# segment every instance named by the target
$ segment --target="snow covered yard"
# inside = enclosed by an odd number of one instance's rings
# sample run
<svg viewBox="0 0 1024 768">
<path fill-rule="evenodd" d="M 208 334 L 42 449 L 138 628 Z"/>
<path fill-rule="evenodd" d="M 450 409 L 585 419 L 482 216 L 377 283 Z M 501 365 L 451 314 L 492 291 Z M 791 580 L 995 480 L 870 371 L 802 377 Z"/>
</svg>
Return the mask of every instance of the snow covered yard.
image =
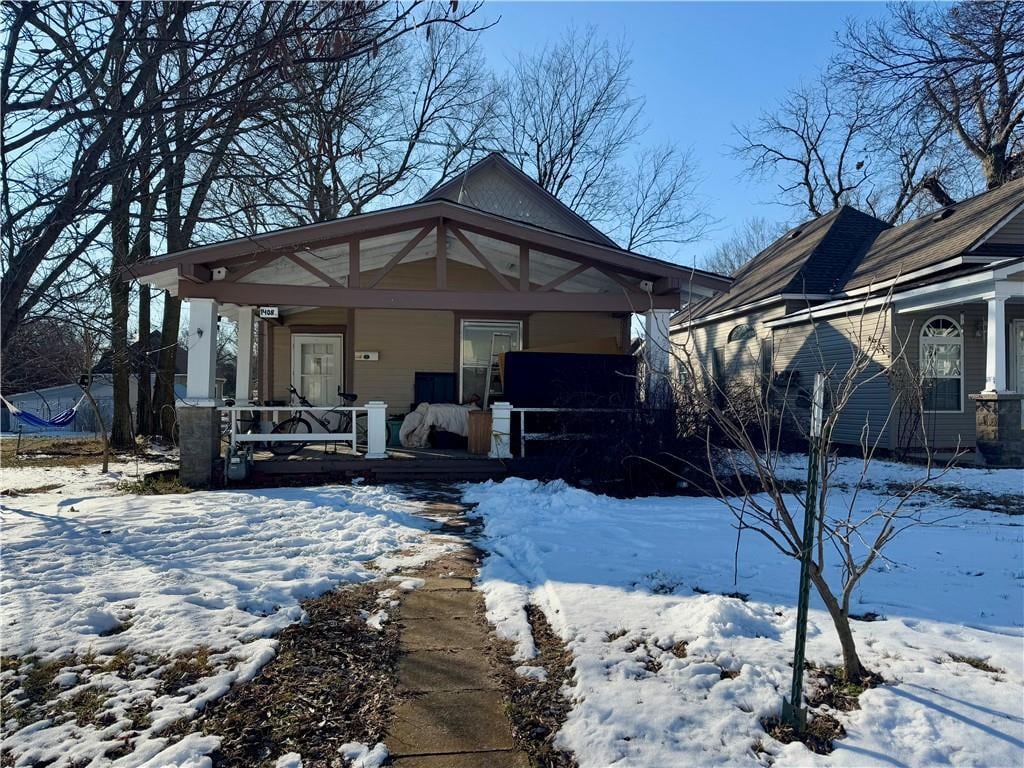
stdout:
<svg viewBox="0 0 1024 768">
<path fill-rule="evenodd" d="M 863 578 L 855 612 L 880 614 L 879 621 L 857 621 L 854 629 L 863 662 L 888 682 L 859 696 L 860 710 L 834 713 L 847 730 L 830 755 L 816 755 L 799 743 L 781 744 L 765 734 L 761 720 L 780 713 L 782 693 L 788 693 L 795 628 L 798 564 L 749 531 L 738 544 L 730 512 L 715 499 L 683 497 L 617 500 L 554 484 L 513 479 L 467 487 L 465 500 L 476 503 L 485 523 L 481 546 L 489 553 L 479 577 L 490 620 L 517 645 L 517 657 L 527 664 L 535 651 L 523 605 L 539 605 L 574 657 L 574 684 L 563 689 L 573 706 L 555 744 L 574 752 L 582 767 L 639 766 L 654 768 L 723 764 L 932 766 L 1019 766 L 1024 757 L 1024 518 L 954 506 L 932 493 L 921 498 L 936 519 L 956 515 L 938 525 L 916 528 L 897 538 L 886 551 L 892 562 L 880 562 Z M 1006 495 L 1024 505 L 1021 472 L 963 469 L 942 479 L 951 486 Z M 807 658 L 821 667 L 838 664 L 842 655 L 830 619 L 813 592 Z M 911 468 L 879 463 L 871 478 L 877 487 L 907 480 Z M 838 473 L 855 481 L 858 468 L 851 463 Z M 802 480 L 799 459 L 793 458 L 787 471 Z M 874 493 L 862 493 L 862 504 L 872 505 Z"/>
<path fill-rule="evenodd" d="M 217 744 L 216 736 L 193 734 L 172 745 L 160 733 L 225 693 L 233 685 L 250 679 L 275 655 L 275 634 L 304 617 L 299 602 L 343 584 L 375 578 L 368 561 L 383 569 L 419 563 L 437 555 L 444 545 L 426 542 L 431 522 L 411 514 L 406 498 L 385 488 L 356 486 L 240 492 L 199 492 L 185 495 L 138 496 L 118 494 L 114 486 L 118 477 L 101 479 L 95 466 L 52 469 L 4 469 L 3 488 L 44 490 L 4 497 L 0 506 L 3 529 L 0 627 L 3 637 L 3 754 L 15 764 L 92 765 L 201 765 Z"/>
</svg>

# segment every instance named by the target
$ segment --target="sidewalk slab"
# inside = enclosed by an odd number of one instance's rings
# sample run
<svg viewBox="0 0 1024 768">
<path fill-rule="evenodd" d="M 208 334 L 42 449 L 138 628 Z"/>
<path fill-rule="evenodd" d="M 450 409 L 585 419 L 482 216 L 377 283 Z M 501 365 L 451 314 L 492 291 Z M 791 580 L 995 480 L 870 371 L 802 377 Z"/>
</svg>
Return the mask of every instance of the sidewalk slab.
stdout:
<svg viewBox="0 0 1024 768">
<path fill-rule="evenodd" d="M 392 723 L 385 741 L 391 754 L 395 756 L 507 750 L 515 748 L 500 692 L 492 691 L 460 691 L 456 693 L 437 691 L 417 695 L 398 704 L 394 710 Z"/>
<path fill-rule="evenodd" d="M 425 591 L 417 590 L 404 597 L 401 603 L 401 616 L 405 619 L 411 619 L 457 617 L 471 617 L 477 615 L 482 607 L 482 599 L 478 593 L 470 590 L 439 590 Z"/>
<path fill-rule="evenodd" d="M 433 618 L 411 619 L 402 618 L 401 646 L 403 651 L 428 650 L 441 650 L 482 649 L 486 647 L 488 642 L 487 635 L 476 618 L 467 618 L 450 617 L 442 619 Z"/>
<path fill-rule="evenodd" d="M 474 690 L 496 690 L 499 686 L 490 673 L 490 665 L 487 658 L 477 650 L 424 650 L 411 652 L 401 657 L 398 668 L 399 689 L 416 692 Z"/>
<path fill-rule="evenodd" d="M 510 751 L 492 751 L 488 752 L 461 753 L 434 755 L 420 755 L 396 758 L 391 765 L 397 768 L 530 768 L 529 760 L 524 754 Z"/>
</svg>

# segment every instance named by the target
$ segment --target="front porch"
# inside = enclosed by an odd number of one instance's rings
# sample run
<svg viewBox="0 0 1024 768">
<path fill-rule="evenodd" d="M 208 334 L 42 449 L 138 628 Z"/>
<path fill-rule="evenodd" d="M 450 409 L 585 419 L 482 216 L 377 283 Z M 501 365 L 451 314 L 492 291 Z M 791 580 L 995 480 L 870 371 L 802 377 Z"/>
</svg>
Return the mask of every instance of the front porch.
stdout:
<svg viewBox="0 0 1024 768">
<path fill-rule="evenodd" d="M 897 294 L 893 299 L 895 314 L 894 344 L 906 344 L 905 354 L 917 361 L 925 381 L 933 384 L 930 407 L 926 399 L 925 417 L 933 433 L 931 447 L 939 450 L 974 449 L 973 463 L 981 466 L 1024 467 L 1024 415 L 1021 408 L 1024 397 L 1024 268 L 1019 260 L 998 268 L 984 269 Z"/>
<path fill-rule="evenodd" d="M 728 279 L 441 200 L 203 247 L 157 259 L 142 269 L 151 285 L 166 288 L 189 302 L 187 396 L 178 409 L 184 482 L 208 485 L 220 454 L 216 431 L 221 406 L 213 390 L 219 319 L 234 320 L 237 330 L 236 408 L 259 412 L 259 420 L 272 426 L 297 408 L 297 394 L 309 402 L 305 409 L 366 419 L 366 442 L 343 455 L 282 461 L 253 453 L 253 465 L 274 473 L 340 472 L 344 474 L 437 473 L 443 464 L 454 472 L 497 472 L 486 460 L 508 461 L 525 446 L 512 446 L 512 407 L 614 407 L 614 385 L 584 369 L 551 378 L 549 395 L 510 405 L 504 387 L 506 354 L 520 351 L 556 356 L 603 356 L 631 361 L 631 330 L 634 316 L 645 317 L 645 358 L 650 370 L 667 372 L 669 316 L 683 304 L 723 288 Z M 491 414 L 486 457 L 471 459 L 451 455 L 403 454 L 387 444 L 388 421 L 403 417 L 422 403 L 471 405 Z M 313 428 L 300 442 L 357 444 L 356 436 Z M 227 468 L 246 443 L 289 439 L 278 435 L 247 438 L 233 430 Z M 354 402 L 339 403 L 340 392 L 352 393 Z M 387 471 L 372 462 L 402 465 Z"/>
</svg>

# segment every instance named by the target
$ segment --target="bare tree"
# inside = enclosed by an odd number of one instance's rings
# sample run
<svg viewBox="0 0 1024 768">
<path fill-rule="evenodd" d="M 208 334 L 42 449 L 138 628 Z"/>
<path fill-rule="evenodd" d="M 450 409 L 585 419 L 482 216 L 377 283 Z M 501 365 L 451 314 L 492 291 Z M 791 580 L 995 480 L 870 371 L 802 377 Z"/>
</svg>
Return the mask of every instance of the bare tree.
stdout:
<svg viewBox="0 0 1024 768">
<path fill-rule="evenodd" d="M 990 190 L 1024 173 L 1024 4 L 1011 0 L 941 4 L 895 3 L 888 17 L 859 24 L 850 21 L 842 38 L 843 50 L 837 64 L 837 75 L 871 96 L 900 120 L 921 118 L 941 125 L 980 166 L 981 174 Z"/>
<path fill-rule="evenodd" d="M 639 249 L 698 240 L 708 223 L 706 212 L 694 193 L 697 177 L 691 154 L 672 145 L 636 150 L 645 129 L 642 119 L 644 101 L 630 92 L 630 54 L 625 44 L 612 45 L 593 29 L 570 28 L 560 41 L 533 54 L 519 56 L 502 86 L 501 110 L 497 139 L 511 159 L 548 191 L 589 221 L 605 227 L 620 244 Z"/>
<path fill-rule="evenodd" d="M 773 223 L 762 217 L 753 217 L 742 223 L 729 238 L 718 244 L 704 260 L 704 268 L 722 274 L 733 275 L 752 259 L 785 233 L 787 227 L 780 223 Z"/>
<path fill-rule="evenodd" d="M 733 151 L 747 163 L 747 172 L 757 178 L 778 180 L 781 201 L 816 217 L 847 204 L 859 207 L 888 222 L 896 222 L 912 211 L 924 191 L 944 205 L 950 167 L 940 125 L 920 119 L 904 123 L 890 120 L 865 91 L 849 89 L 822 76 L 816 83 L 791 90 L 775 110 L 765 111 L 752 125 L 735 128 L 739 140 Z"/>
<path fill-rule="evenodd" d="M 412 186 L 429 186 L 446 177 L 452 167 L 467 160 L 466 145 L 474 145 L 486 131 L 494 111 L 494 92 L 477 49 L 477 35 L 452 26 L 432 29 L 429 35 L 392 41 L 375 56 L 306 65 L 295 70 L 293 78 L 282 87 L 295 90 L 291 99 L 281 101 L 257 127 L 242 134 L 228 151 L 222 175 L 209 195 L 212 216 L 231 222 L 236 234 L 248 234 L 273 226 L 297 225 L 361 213 L 380 201 L 406 196 Z"/>
<path fill-rule="evenodd" d="M 906 339 L 889 338 L 886 306 L 877 311 L 865 309 L 842 323 L 836 330 L 846 340 L 849 353 L 842 360 L 829 353 L 816 328 L 811 329 L 805 342 L 816 368 L 826 374 L 825 413 L 820 439 L 811 436 L 807 428 L 808 415 L 797 377 L 776 371 L 777 359 L 765 360 L 763 346 L 754 342 L 732 378 L 710 368 L 699 338 L 688 333 L 676 338 L 672 351 L 674 366 L 683 373 L 685 396 L 706 418 L 708 468 L 700 467 L 707 491 L 719 497 L 734 515 L 739 536 L 748 531 L 762 537 L 787 556 L 798 560 L 807 547 L 811 552 L 810 578 L 836 629 L 843 654 L 843 669 L 846 681 L 860 683 L 873 678 L 860 659 L 851 623 L 851 601 L 862 578 L 878 561 L 886 559 L 885 549 L 896 537 L 914 527 L 935 521 L 927 507 L 914 501 L 955 464 L 956 456 L 943 466 L 934 463 L 927 441 L 917 445 L 927 459 L 914 481 L 896 488 L 868 493 L 872 462 L 883 446 L 881 440 L 899 405 L 899 395 L 882 423 L 865 421 L 859 431 L 860 473 L 850 487 L 840 487 L 837 432 L 841 424 L 849 426 L 857 399 L 873 384 L 906 367 Z M 815 497 L 805 500 L 778 470 L 783 444 L 791 431 L 802 441 L 818 441 L 820 486 Z M 817 516 L 815 540 L 803 541 L 803 516 Z"/>
</svg>

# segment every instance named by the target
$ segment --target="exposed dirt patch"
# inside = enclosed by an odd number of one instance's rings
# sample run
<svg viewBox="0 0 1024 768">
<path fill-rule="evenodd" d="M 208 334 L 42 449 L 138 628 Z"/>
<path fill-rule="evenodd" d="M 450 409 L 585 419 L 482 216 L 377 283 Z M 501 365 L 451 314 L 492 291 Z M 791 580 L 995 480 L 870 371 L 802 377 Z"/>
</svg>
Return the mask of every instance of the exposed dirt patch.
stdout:
<svg viewBox="0 0 1024 768">
<path fill-rule="evenodd" d="M 364 584 L 339 590 L 302 603 L 310 618 L 306 625 L 293 625 L 278 635 L 279 653 L 251 682 L 237 687 L 210 706 L 204 714 L 179 728 L 176 736 L 199 729 L 222 737 L 221 747 L 213 756 L 214 765 L 231 767 L 270 766 L 284 753 L 301 752 L 304 767 L 339 766 L 338 746 L 356 740 L 372 744 L 383 738 L 395 697 L 399 634 L 396 622 L 388 622 L 379 632 L 367 626 L 359 611 L 377 611 L 378 585 Z"/>
<path fill-rule="evenodd" d="M 567 718 L 571 705 L 559 690 L 566 684 L 572 685 L 572 656 L 554 632 L 540 608 L 529 604 L 526 609 L 538 655 L 527 663 L 531 666 L 541 667 L 547 671 L 547 679 L 526 678 L 515 672 L 516 663 L 511 661 L 512 643 L 495 639 L 489 649 L 494 667 L 498 672 L 507 705 L 507 710 L 516 743 L 527 754 L 534 768 L 574 768 L 577 764 L 574 756 L 570 753 L 556 748 L 553 743 L 556 734 Z"/>
<path fill-rule="evenodd" d="M 978 657 L 949 653 L 949 659 L 954 662 L 966 664 L 980 671 L 996 674 L 1002 674 L 1006 671 L 990 664 L 984 659 Z"/>
<path fill-rule="evenodd" d="M 879 675 L 868 673 L 864 680 L 857 683 L 847 682 L 841 667 L 824 667 L 808 665 L 814 681 L 813 688 L 808 694 L 808 703 L 811 708 L 826 707 L 841 711 L 852 711 L 860 708 L 859 697 L 864 691 L 881 685 L 884 681 Z"/>
<path fill-rule="evenodd" d="M 762 726 L 771 737 L 784 744 L 788 744 L 794 741 L 799 741 L 812 751 L 818 754 L 830 754 L 834 749 L 834 740 L 845 736 L 845 729 L 839 721 L 831 715 L 819 713 L 809 713 L 807 726 L 801 733 L 797 733 L 787 724 L 778 718 L 768 718 L 762 721 Z"/>
</svg>

